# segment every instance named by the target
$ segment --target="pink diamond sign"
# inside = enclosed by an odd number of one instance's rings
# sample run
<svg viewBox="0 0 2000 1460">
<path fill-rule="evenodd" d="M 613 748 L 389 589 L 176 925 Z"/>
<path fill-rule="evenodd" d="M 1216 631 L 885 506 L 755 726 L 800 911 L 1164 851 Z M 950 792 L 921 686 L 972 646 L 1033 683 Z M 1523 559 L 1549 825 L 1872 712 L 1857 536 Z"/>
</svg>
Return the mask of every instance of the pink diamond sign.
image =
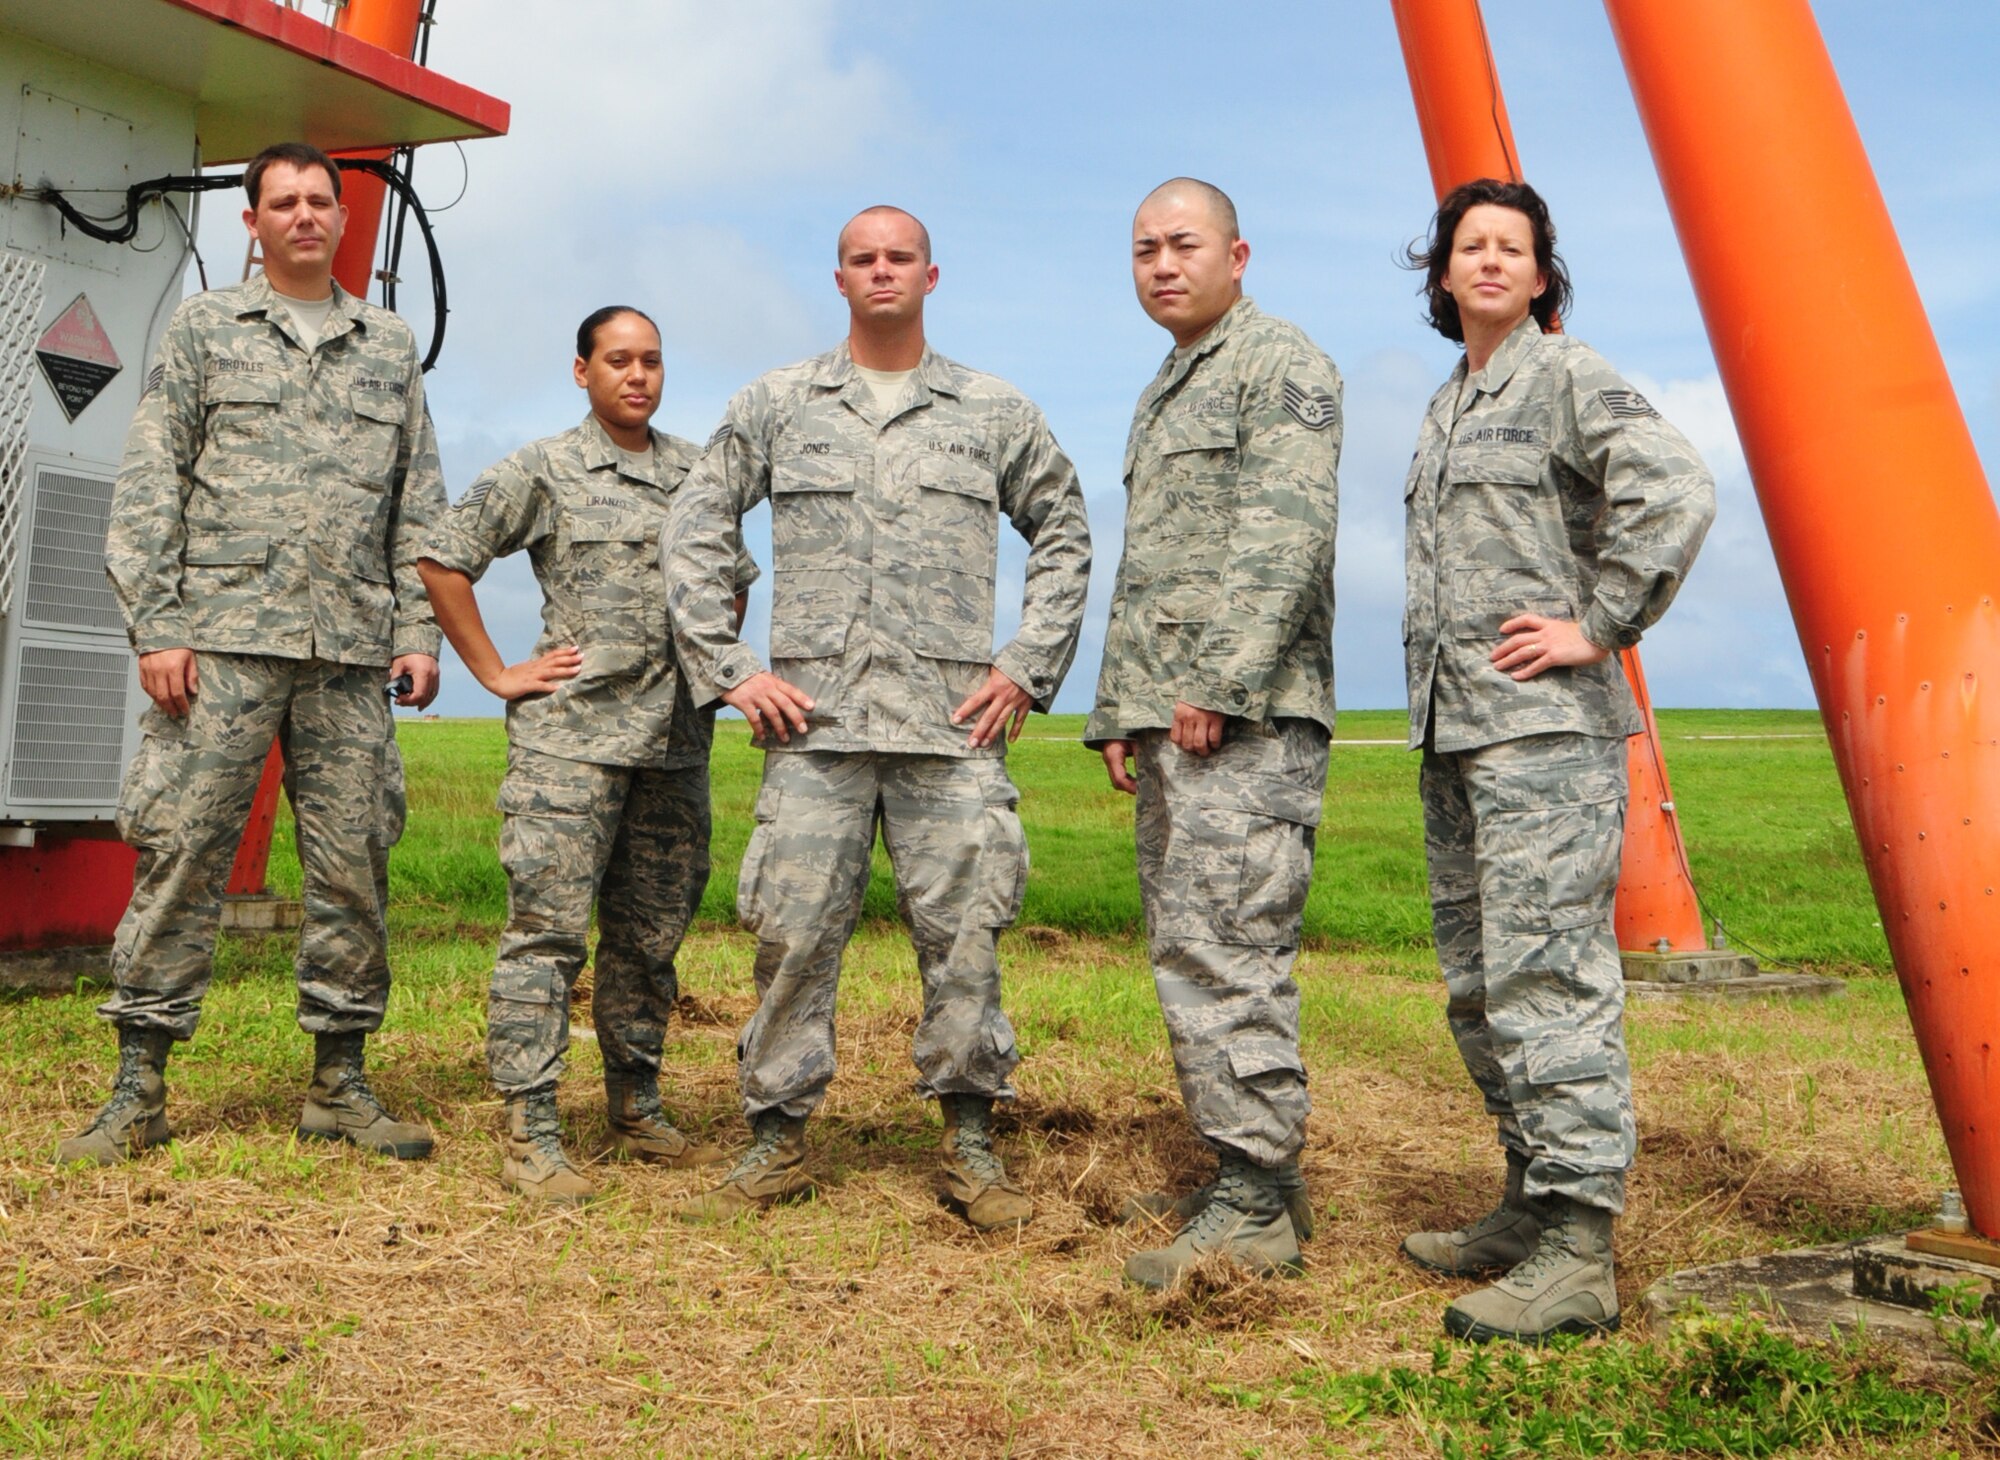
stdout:
<svg viewBox="0 0 2000 1460">
<path fill-rule="evenodd" d="M 73 423 L 123 367 L 87 296 L 81 292 L 36 341 L 35 352 L 44 375 L 67 419 Z"/>
</svg>

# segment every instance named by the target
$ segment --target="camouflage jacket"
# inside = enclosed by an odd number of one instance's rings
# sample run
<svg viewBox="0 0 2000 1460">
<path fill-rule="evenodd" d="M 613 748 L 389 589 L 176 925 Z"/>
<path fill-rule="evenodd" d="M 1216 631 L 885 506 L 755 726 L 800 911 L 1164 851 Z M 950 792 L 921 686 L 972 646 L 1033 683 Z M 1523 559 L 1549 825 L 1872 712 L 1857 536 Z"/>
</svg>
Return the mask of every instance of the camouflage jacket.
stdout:
<svg viewBox="0 0 2000 1460">
<path fill-rule="evenodd" d="M 510 741 L 556 756 L 606 765 L 680 768 L 707 762 L 714 716 L 694 711 L 677 670 L 668 631 L 665 586 L 659 571 L 660 544 L 670 502 L 699 452 L 684 439 L 654 431 L 650 464 L 640 476 L 591 415 L 579 427 L 525 446 L 482 474 L 429 535 L 422 554 L 477 581 L 494 559 L 525 549 L 543 593 L 543 627 L 534 654 L 575 644 L 584 656 L 580 675 L 551 694 L 514 700 L 506 707 Z M 734 588 L 745 589 L 758 572 L 746 555 L 735 565 Z"/>
<path fill-rule="evenodd" d="M 1463 359 L 1429 405 L 1406 484 L 1406 608 L 1403 632 L 1410 703 L 1410 746 L 1457 752 L 1531 734 L 1560 731 L 1615 737 L 1635 733 L 1642 725 L 1616 655 L 1592 666 L 1552 669 L 1518 683 L 1489 661 L 1503 622 L 1524 611 L 1575 621 L 1593 643 L 1615 650 L 1631 647 L 1670 605 L 1715 513 L 1714 481 L 1688 441 L 1588 346 L 1568 335 L 1542 333 L 1531 317 L 1512 333 L 1473 379 L 1470 399 L 1458 407 L 1468 370 Z"/>
<path fill-rule="evenodd" d="M 440 640 L 416 567 L 420 542 L 446 503 L 414 340 L 403 320 L 339 289 L 315 349 L 307 351 L 263 275 L 242 285 L 191 296 L 174 311 L 130 429 L 109 522 L 105 562 L 137 652 L 179 648 L 382 666 L 401 654 L 437 655 Z"/>
<path fill-rule="evenodd" d="M 708 702 L 761 670 L 758 657 L 733 633 L 722 602 L 743 513 L 768 496 L 772 505 L 771 668 L 815 700 L 810 732 L 790 748 L 999 756 L 1005 740 L 975 753 L 948 717 L 995 665 L 1046 711 L 1072 659 L 1081 621 L 1090 562 L 1084 502 L 1076 474 L 1034 406 L 1004 381 L 962 367 L 927 348 L 896 407 L 880 410 L 843 344 L 825 355 L 768 373 L 737 395 L 674 506 L 665 565 L 677 644 L 696 702 Z M 1008 644 L 994 652 L 994 583 L 1001 512 L 1030 543 L 1020 629 Z"/>
<path fill-rule="evenodd" d="M 1334 724 L 1332 640 L 1338 460 L 1342 441 L 1341 378 L 1333 362 L 1293 325 L 1262 313 L 1245 297 L 1192 346 L 1171 353 L 1138 401 L 1125 455 L 1127 502 L 1123 553 L 1112 599 L 1096 702 L 1083 739 L 1093 745 L 1171 724 L 1175 701 L 1259 722 L 1287 716 Z"/>
</svg>

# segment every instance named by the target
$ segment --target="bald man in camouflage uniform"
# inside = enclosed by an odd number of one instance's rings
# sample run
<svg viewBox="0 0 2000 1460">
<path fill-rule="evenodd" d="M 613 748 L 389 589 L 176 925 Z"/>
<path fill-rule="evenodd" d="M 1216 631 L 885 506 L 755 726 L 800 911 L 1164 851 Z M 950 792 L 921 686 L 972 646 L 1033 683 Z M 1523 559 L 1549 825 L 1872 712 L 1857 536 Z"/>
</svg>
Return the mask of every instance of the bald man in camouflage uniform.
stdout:
<svg viewBox="0 0 2000 1460">
<path fill-rule="evenodd" d="M 1456 1046 L 1496 1125 L 1508 1168 L 1503 1200 L 1490 1214 L 1456 1231 L 1410 1233 L 1403 1251 L 1420 1265 L 1457 1276 L 1504 1273 L 1498 1282 L 1451 1303 L 1444 1323 L 1458 1337 L 1527 1339 L 1618 1327 L 1611 1236 L 1636 1146 L 1629 1066 L 1622 1029 L 1624 986 L 1613 922 L 1627 800 L 1626 739 L 1644 726 L 1614 651 L 1633 646 L 1673 601 L 1715 514 L 1713 480 L 1691 444 L 1587 344 L 1543 327 L 1568 293 L 1543 203 L 1527 184 L 1482 180 L 1457 189 L 1441 203 L 1430 257 L 1434 326 L 1468 350 L 1428 407 L 1406 484 L 1407 602 L 1404 629 L 1412 748 L 1423 751 L 1420 781 L 1435 935 Z M 1514 317 L 1476 297 L 1480 259 L 1506 250 L 1487 291 L 1502 299 L 1506 269 L 1541 281 Z"/>
<path fill-rule="evenodd" d="M 1084 501 L 1074 472 L 1035 407 L 1008 384 L 938 356 L 923 340 L 922 303 L 938 278 L 923 225 L 899 209 L 875 208 L 857 216 L 841 233 L 836 280 L 851 309 L 849 341 L 820 357 L 767 374 L 738 395 L 675 505 L 666 566 L 680 653 L 697 702 L 721 698 L 747 713 L 769 752 L 737 895 L 741 918 L 759 937 L 755 977 L 761 1003 L 739 1042 L 743 1104 L 756 1138 L 720 1188 L 683 1208 L 690 1219 L 711 1220 L 808 1190 L 802 1129 L 834 1074 L 834 1004 L 840 959 L 860 912 L 877 825 L 889 850 L 922 977 L 924 1010 L 913 1044 L 920 1094 L 939 1099 L 945 1117 L 944 1191 L 976 1229 L 1019 1226 L 1033 1209 L 992 1148 L 990 1105 L 1011 1096 L 1017 1042 L 1001 1007 L 995 936 L 1018 915 L 1028 855 L 1002 754 L 1032 706 L 1046 711 L 1072 658 L 1090 567 Z M 772 673 L 737 639 L 719 607 L 742 514 L 767 497 L 773 510 Z M 993 647 L 997 523 L 1003 513 L 1030 544 L 1020 631 L 996 653 Z"/>
<path fill-rule="evenodd" d="M 690 1141 L 666 1119 L 658 1087 L 666 1027 L 678 990 L 674 958 L 708 881 L 710 826 L 709 758 L 714 715 L 690 704 L 670 646 L 659 549 L 669 506 L 699 452 L 692 444 L 646 425 L 661 396 L 660 340 L 651 320 L 634 309 L 596 311 L 578 332 L 577 377 L 590 393 L 592 412 L 571 431 L 525 446 L 480 476 L 429 538 L 421 565 L 440 622 L 476 678 L 507 700 L 508 764 L 498 798 L 503 817 L 499 854 L 509 880 L 509 911 L 489 989 L 488 1070 L 506 1102 L 504 1184 L 529 1195 L 571 1203 L 587 1200 L 593 1188 L 560 1145 L 555 1092 L 568 1043 L 570 994 L 585 961 L 593 900 L 600 925 L 591 1008 L 601 1051 L 613 1150 L 673 1168 L 710 1164 L 722 1151 Z M 525 549 L 544 592 L 543 629 L 530 662 L 507 670 L 486 634 L 470 587 L 496 558 Z M 741 556 L 731 579 L 738 606 L 757 568 Z"/>
<path fill-rule="evenodd" d="M 210 976 L 222 892 L 274 737 L 284 749 L 285 783 L 296 817 L 306 913 L 297 956 L 298 1022 L 315 1036 L 315 1073 L 298 1129 L 302 1137 L 348 1141 L 401 1159 L 429 1155 L 430 1132 L 387 1115 L 364 1078 L 365 1037 L 380 1026 L 390 984 L 383 910 L 388 846 L 400 832 L 403 805 L 384 681 L 409 672 L 414 686 L 398 702 L 425 705 L 436 692 L 438 635 L 416 568 L 418 542 L 445 501 L 413 338 L 400 318 L 343 292 L 329 274 L 343 219 L 336 167 L 311 148 L 290 143 L 262 154 L 246 172 L 246 222 L 261 244 L 267 271 L 241 286 L 193 296 L 174 312 L 131 428 L 107 532 L 107 564 L 153 704 L 120 798 L 119 830 L 139 851 L 133 896 L 114 937 L 115 994 L 99 1011 L 117 1026 L 121 1058 L 112 1098 L 87 1130 L 62 1144 L 59 1158 L 108 1164 L 169 1139 L 163 1073 L 171 1043 L 192 1038 Z"/>
<path fill-rule="evenodd" d="M 1334 722 L 1331 636 L 1342 380 L 1330 359 L 1297 327 L 1262 313 L 1241 292 L 1249 251 L 1228 198 L 1208 183 L 1176 178 L 1149 195 L 1135 217 L 1133 267 L 1141 304 L 1176 344 L 1139 400 L 1127 448 L 1125 540 L 1087 743 L 1101 749 L 1114 787 L 1135 793 L 1139 873 L 1156 985 L 1188 1117 L 1219 1159 L 1216 1180 L 1179 1200 L 1157 1193 L 1128 1203 L 1127 1218 L 1185 1218 L 1173 1242 L 1128 1260 L 1127 1279 L 1152 1288 L 1170 1287 L 1202 1255 L 1217 1252 L 1255 1273 L 1297 1270 L 1311 1214 L 1298 1169 L 1308 1102 L 1298 1036 L 1299 991 L 1293 977 Z"/>
</svg>

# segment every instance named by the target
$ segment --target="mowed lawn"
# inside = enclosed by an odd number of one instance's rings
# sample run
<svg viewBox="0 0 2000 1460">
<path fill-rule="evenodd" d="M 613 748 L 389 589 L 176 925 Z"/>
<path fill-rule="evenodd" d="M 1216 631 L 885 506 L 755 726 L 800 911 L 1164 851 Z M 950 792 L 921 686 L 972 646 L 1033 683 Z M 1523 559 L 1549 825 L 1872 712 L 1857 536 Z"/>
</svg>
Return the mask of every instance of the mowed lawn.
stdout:
<svg viewBox="0 0 2000 1460">
<path fill-rule="evenodd" d="M 1332 768 L 1301 971 L 1314 1106 L 1305 1165 L 1321 1227 L 1299 1281 L 1249 1284 L 1210 1274 L 1190 1292 L 1154 1299 L 1119 1286 L 1123 1257 L 1159 1239 L 1113 1224 L 1124 1194 L 1205 1174 L 1182 1120 L 1140 941 L 1128 800 L 1111 792 L 1074 719 L 1037 719 L 1011 756 L 1035 863 L 1021 926 L 1004 941 L 1008 1004 L 1025 1056 L 1005 1147 L 1039 1209 L 1019 1236 L 977 1238 L 936 1202 L 932 1173 L 937 1114 L 912 1096 L 907 1049 L 918 1011 L 914 964 L 880 863 L 841 992 L 841 1073 L 810 1134 L 819 1198 L 714 1230 L 680 1227 L 667 1208 L 713 1178 L 606 1162 L 596 1045 L 579 1037 L 561 1095 L 567 1129 L 603 1194 L 583 1212 L 539 1208 L 498 1186 L 497 1105 L 483 1079 L 483 991 L 505 905 L 492 802 L 505 751 L 498 722 L 404 723 L 412 822 L 393 864 L 395 996 L 374 1051 L 377 1089 L 438 1128 L 436 1159 L 406 1166 L 291 1139 L 310 1048 L 291 1020 L 290 937 L 224 941 L 201 1034 L 169 1068 L 176 1144 L 120 1171 L 53 1171 L 53 1145 L 101 1100 L 112 1053 L 91 994 L 7 1001 L 0 1065 L 0 1455 L 1080 1455 L 1507 1454 L 1536 1415 L 1562 1421 L 1518 1453 L 1903 1455 L 1977 1449 L 1987 1379 L 1914 1371 L 1883 1351 L 1812 1356 L 1726 1323 L 1652 1337 L 1640 1330 L 1474 1384 L 1492 1402 L 1454 1400 L 1395 1372 L 1430 1375 L 1441 1307 L 1461 1288 L 1398 1261 L 1400 1234 L 1482 1212 L 1499 1185 L 1499 1158 L 1446 1035 L 1429 945 L 1415 782 L 1397 714 L 1346 715 Z M 1811 714 L 1667 712 L 1662 731 L 1702 895 L 1736 940 L 1777 963 L 1851 975 L 1846 996 L 1822 1002 L 1634 1002 L 1630 1019 L 1642 1148 L 1618 1245 L 1624 1301 L 1681 1266 L 1917 1223 L 1951 1177 L 1827 751 Z M 733 870 L 746 838 L 760 757 L 725 723 L 715 756 L 716 876 L 682 962 L 684 999 L 668 1045 L 668 1100 L 687 1126 L 739 1147 L 733 1037 L 751 1009 L 749 939 L 733 926 Z M 298 864 L 281 836 L 273 882 L 295 891 Z"/>
</svg>

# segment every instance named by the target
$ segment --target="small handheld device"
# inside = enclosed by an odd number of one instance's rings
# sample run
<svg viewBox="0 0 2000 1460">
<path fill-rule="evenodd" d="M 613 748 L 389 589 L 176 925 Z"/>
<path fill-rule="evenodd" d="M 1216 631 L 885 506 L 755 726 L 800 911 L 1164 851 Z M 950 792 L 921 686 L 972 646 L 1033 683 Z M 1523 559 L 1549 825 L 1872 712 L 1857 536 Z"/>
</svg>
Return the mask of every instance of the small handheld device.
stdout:
<svg viewBox="0 0 2000 1460">
<path fill-rule="evenodd" d="M 404 672 L 384 686 L 385 695 L 392 699 L 407 695 L 413 692 L 414 685 L 413 676 L 408 672 Z"/>
</svg>

